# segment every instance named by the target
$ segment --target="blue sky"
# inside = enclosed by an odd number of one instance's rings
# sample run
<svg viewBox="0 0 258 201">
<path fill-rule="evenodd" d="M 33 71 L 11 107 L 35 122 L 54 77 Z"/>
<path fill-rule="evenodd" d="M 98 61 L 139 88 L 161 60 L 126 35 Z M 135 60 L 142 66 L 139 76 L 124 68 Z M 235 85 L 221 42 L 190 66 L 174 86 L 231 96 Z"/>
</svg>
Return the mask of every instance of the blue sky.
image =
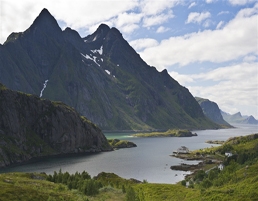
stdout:
<svg viewBox="0 0 258 201">
<path fill-rule="evenodd" d="M 28 28 L 43 8 L 47 8 L 57 20 L 62 29 L 70 27 L 78 31 L 83 38 L 94 32 L 101 23 L 105 23 L 111 27 L 119 28 L 124 37 L 149 65 L 154 66 L 159 70 L 167 69 L 171 76 L 184 86 L 188 88 L 193 95 L 209 99 L 216 102 L 222 110 L 232 114 L 239 111 L 243 114 L 252 115 L 258 119 L 258 2 L 254 0 L 131 0 L 112 0 L 108 1 L 102 0 L 54 0 L 36 0 L 0 0 L 0 43 L 4 43 L 10 33 L 23 31 Z"/>
</svg>

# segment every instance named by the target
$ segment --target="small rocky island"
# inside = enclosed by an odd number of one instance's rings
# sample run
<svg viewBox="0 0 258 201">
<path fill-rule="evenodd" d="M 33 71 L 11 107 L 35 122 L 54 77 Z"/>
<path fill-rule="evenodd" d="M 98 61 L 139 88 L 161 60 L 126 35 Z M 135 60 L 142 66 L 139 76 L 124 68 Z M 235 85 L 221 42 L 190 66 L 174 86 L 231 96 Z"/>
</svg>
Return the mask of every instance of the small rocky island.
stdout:
<svg viewBox="0 0 258 201">
<path fill-rule="evenodd" d="M 126 140 L 113 139 L 109 139 L 108 141 L 111 147 L 112 145 L 113 149 L 128 148 L 136 147 L 138 146 L 134 143 Z"/>
<path fill-rule="evenodd" d="M 188 137 L 197 136 L 197 134 L 196 133 L 192 133 L 192 132 L 186 129 L 170 129 L 164 132 L 152 132 L 140 133 L 132 134 L 132 136 L 137 137 Z"/>
</svg>

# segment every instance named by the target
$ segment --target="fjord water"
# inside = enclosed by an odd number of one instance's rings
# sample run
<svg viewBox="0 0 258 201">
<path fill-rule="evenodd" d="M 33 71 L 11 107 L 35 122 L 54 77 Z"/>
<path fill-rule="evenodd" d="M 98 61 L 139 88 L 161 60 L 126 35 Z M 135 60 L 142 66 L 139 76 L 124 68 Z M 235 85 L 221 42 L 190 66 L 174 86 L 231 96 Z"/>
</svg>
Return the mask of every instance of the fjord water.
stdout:
<svg viewBox="0 0 258 201">
<path fill-rule="evenodd" d="M 93 154 L 73 156 L 51 157 L 47 158 L 31 163 L 8 168 L 0 170 L 0 172 L 9 172 L 13 171 L 28 172 L 46 172 L 47 174 L 51 174 L 55 171 L 62 169 L 63 172 L 67 171 L 71 173 L 86 171 L 92 176 L 96 176 L 99 172 L 112 172 L 124 178 L 132 178 L 140 180 L 146 180 L 152 183 L 175 183 L 183 179 L 187 172 L 170 170 L 170 166 L 178 164 L 185 161 L 170 156 L 174 150 L 181 146 L 186 146 L 191 150 L 214 146 L 218 146 L 205 143 L 206 140 L 226 140 L 231 137 L 258 133 L 258 125 L 233 125 L 238 128 L 230 129 L 193 131 L 199 135 L 197 137 L 175 138 L 139 138 L 131 137 L 129 133 L 107 133 L 105 134 L 107 138 L 117 138 L 131 141 L 137 144 L 137 148 L 121 149 L 110 152 L 106 152 Z M 198 161 L 193 161 L 190 163 L 195 163 Z"/>
</svg>

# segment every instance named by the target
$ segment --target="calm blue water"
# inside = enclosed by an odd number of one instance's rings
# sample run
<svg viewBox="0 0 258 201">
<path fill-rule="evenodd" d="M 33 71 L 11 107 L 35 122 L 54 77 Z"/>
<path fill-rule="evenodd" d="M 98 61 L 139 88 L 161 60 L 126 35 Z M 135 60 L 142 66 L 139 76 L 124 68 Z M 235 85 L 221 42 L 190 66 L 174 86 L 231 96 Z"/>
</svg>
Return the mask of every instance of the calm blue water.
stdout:
<svg viewBox="0 0 258 201">
<path fill-rule="evenodd" d="M 239 128 L 230 129 L 212 130 L 192 131 L 198 133 L 198 137 L 182 138 L 138 138 L 132 137 L 127 133 L 109 133 L 105 134 L 107 138 L 116 138 L 129 140 L 137 144 L 137 148 L 122 149 L 111 152 L 107 152 L 81 156 L 51 158 L 47 158 L 40 161 L 1 170 L 1 172 L 17 171 L 26 172 L 45 172 L 51 175 L 54 171 L 58 171 L 61 168 L 63 172 L 67 171 L 71 173 L 86 171 L 92 176 L 96 176 L 99 172 L 112 172 L 124 178 L 134 178 L 142 181 L 144 179 L 152 183 L 175 183 L 183 179 L 186 172 L 170 170 L 170 166 L 184 162 L 180 159 L 174 158 L 169 155 L 180 146 L 186 146 L 191 150 L 213 146 L 204 142 L 207 140 L 226 140 L 231 137 L 236 136 L 246 135 L 254 133 L 258 133 L 258 126 L 246 125 L 236 125 Z M 192 163 L 196 163 L 194 160 Z"/>
</svg>

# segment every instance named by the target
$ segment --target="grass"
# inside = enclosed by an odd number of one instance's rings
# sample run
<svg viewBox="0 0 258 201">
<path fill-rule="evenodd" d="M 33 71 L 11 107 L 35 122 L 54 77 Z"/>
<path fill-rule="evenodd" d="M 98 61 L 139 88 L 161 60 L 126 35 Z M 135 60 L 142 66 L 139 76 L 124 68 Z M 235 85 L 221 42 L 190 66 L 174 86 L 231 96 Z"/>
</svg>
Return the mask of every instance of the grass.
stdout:
<svg viewBox="0 0 258 201">
<path fill-rule="evenodd" d="M 150 184 L 146 183 L 148 184 L 139 184 L 134 187 L 140 198 L 140 200 L 151 201 L 156 201 L 165 200 L 163 201 L 178 200 L 183 201 L 190 200 L 194 200 L 199 198 L 200 194 L 199 190 L 194 189 L 190 189 L 178 184 L 175 185 L 171 184 Z"/>
<path fill-rule="evenodd" d="M 189 130 L 183 129 L 170 129 L 164 132 L 156 132 L 140 133 L 132 134 L 132 136 L 139 137 L 182 137 L 189 136 L 189 137 L 193 135 Z"/>
<path fill-rule="evenodd" d="M 35 200 L 44 201 L 49 199 L 56 200 L 83 200 L 83 195 L 78 195 L 74 192 L 70 191 L 67 191 L 67 187 L 63 185 L 59 184 L 58 185 L 51 182 L 45 181 L 45 175 L 41 174 L 21 173 L 8 173 L 4 174 L 0 174 L 0 201 L 19 200 L 23 201 Z"/>
</svg>

